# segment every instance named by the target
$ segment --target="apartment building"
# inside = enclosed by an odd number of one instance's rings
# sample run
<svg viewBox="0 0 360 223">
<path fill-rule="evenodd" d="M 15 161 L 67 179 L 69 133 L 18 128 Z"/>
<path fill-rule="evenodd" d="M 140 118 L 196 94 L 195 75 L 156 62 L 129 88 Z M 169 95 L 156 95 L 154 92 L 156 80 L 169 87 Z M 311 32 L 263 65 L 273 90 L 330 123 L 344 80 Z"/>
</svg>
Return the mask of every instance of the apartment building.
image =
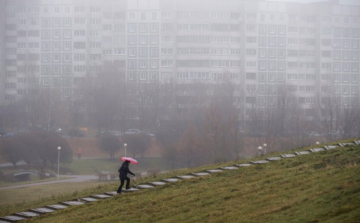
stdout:
<svg viewBox="0 0 360 223">
<path fill-rule="evenodd" d="M 5 97 L 4 95 L 5 87 L 4 89 L 5 84 L 5 80 L 4 69 L 5 69 L 4 62 L 4 51 L 2 50 L 4 47 L 4 35 L 1 35 L 0 38 L 0 85 L 1 83 L 0 92 L 0 105 L 5 103 L 4 102 Z M 4 33 L 5 31 L 5 18 L 2 16 L 0 19 L 0 33 Z M 2 1 L 0 3 L 0 14 L 3 15 L 5 14 L 5 3 L 6 2 Z"/>
<path fill-rule="evenodd" d="M 144 97 L 145 101 L 151 101 L 148 91 L 165 83 L 176 83 L 183 86 L 190 86 L 195 83 L 217 84 L 228 79 L 236 85 L 234 104 L 249 111 L 255 106 L 260 109 L 276 105 L 279 93 L 286 92 L 292 102 L 300 104 L 311 113 L 318 100 L 325 101 L 330 97 L 337 97 L 342 106 L 357 106 L 359 102 L 359 52 L 360 6 L 342 4 L 336 0 L 325 2 L 308 4 L 259 0 L 67 0 L 6 0 L 1 10 L 4 10 L 2 56 L 1 60 L 4 80 L 1 88 L 5 93 L 0 97 L 6 102 L 14 101 L 29 93 L 29 86 L 36 84 L 44 88 L 57 89 L 63 99 L 78 97 L 77 88 L 86 75 L 99 72 L 104 63 L 111 62 L 119 68 L 119 74 L 127 80 L 129 98 Z M 129 112 L 135 119 L 138 114 L 136 106 L 132 105 Z"/>
</svg>

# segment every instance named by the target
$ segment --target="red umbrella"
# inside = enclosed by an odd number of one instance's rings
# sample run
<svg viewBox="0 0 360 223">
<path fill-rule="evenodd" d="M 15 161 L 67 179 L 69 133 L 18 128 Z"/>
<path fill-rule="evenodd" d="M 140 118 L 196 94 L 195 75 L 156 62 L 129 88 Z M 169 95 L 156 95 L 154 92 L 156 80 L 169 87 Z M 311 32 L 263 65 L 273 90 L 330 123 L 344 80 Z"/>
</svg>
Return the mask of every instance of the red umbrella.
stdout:
<svg viewBox="0 0 360 223">
<path fill-rule="evenodd" d="M 123 157 L 119 160 L 124 161 L 129 161 L 129 162 L 134 164 L 138 164 L 138 161 L 130 157 Z"/>
</svg>

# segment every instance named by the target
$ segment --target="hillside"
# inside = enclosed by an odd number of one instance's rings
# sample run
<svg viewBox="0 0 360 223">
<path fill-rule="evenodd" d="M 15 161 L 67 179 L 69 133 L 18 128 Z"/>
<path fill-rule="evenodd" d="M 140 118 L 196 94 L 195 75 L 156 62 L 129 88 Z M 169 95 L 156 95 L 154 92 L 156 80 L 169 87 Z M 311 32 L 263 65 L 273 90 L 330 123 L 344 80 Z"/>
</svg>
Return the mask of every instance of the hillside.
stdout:
<svg viewBox="0 0 360 223">
<path fill-rule="evenodd" d="M 37 218 L 30 219 L 25 222 L 241 222 L 252 223 L 265 222 L 269 223 L 290 222 L 313 222 L 356 223 L 360 222 L 360 176 L 359 172 L 360 156 L 360 146 L 353 146 L 289 158 L 285 158 L 265 164 L 254 165 L 233 170 L 229 170 L 207 176 L 184 180 L 151 189 L 115 196 L 111 198 L 80 206 L 73 207 Z M 178 171 L 166 175 L 144 180 L 148 182 L 182 174 L 232 165 L 236 163 L 222 164 Z M 101 193 L 106 191 L 97 191 Z"/>
</svg>

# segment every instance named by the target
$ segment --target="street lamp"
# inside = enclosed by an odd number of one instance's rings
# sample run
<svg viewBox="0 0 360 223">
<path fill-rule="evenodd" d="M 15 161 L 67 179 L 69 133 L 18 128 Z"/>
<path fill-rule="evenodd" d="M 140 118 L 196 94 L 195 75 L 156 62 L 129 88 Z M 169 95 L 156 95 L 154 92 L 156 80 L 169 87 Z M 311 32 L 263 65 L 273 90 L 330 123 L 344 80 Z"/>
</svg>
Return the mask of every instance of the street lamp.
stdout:
<svg viewBox="0 0 360 223">
<path fill-rule="evenodd" d="M 258 147 L 259 155 L 260 157 L 262 154 L 262 147 L 260 146 Z"/>
<path fill-rule="evenodd" d="M 264 154 L 268 153 L 267 152 L 267 144 L 265 143 L 263 144 L 264 148 Z"/>
<path fill-rule="evenodd" d="M 59 181 L 59 170 L 60 156 L 61 147 L 59 147 L 61 146 L 57 147 L 58 153 L 58 168 L 57 181 Z"/>
<path fill-rule="evenodd" d="M 125 156 L 126 158 L 126 153 L 127 143 L 124 143 L 125 151 Z"/>
</svg>

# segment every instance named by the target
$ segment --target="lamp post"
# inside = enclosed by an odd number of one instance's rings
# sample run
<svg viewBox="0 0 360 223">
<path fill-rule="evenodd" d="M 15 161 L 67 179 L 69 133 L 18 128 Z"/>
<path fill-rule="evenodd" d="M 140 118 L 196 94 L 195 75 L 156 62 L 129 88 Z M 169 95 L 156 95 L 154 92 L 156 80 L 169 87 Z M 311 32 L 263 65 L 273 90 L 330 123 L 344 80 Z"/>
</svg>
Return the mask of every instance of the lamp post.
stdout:
<svg viewBox="0 0 360 223">
<path fill-rule="evenodd" d="M 258 147 L 259 155 L 260 157 L 262 154 L 262 147 L 260 146 Z"/>
<path fill-rule="evenodd" d="M 267 144 L 265 143 L 263 144 L 264 150 L 264 154 L 268 153 L 267 152 Z"/>
<path fill-rule="evenodd" d="M 125 151 L 125 156 L 126 158 L 127 145 L 127 143 L 124 143 Z"/>
<path fill-rule="evenodd" d="M 61 147 L 59 147 L 61 146 L 57 147 L 58 153 L 58 168 L 57 181 L 59 181 L 59 170 L 60 156 Z"/>
</svg>

